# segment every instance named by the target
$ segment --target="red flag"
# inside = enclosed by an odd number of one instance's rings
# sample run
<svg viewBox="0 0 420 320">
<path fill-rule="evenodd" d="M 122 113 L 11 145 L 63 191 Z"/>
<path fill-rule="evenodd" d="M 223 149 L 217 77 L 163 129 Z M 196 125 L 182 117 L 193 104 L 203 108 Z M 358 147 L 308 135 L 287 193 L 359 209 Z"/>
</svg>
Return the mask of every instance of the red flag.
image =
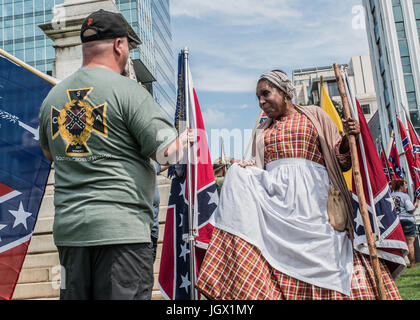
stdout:
<svg viewBox="0 0 420 320">
<path fill-rule="evenodd" d="M 411 143 L 412 143 L 413 153 L 414 159 L 420 163 L 420 141 L 417 135 L 417 134 L 407 116 L 407 121 L 410 139 Z"/>
<path fill-rule="evenodd" d="M 391 194 L 387 179 L 382 169 L 382 165 L 374 143 L 365 117 L 359 103 L 352 94 L 348 80 L 344 74 L 345 83 L 347 87 L 349 102 L 352 108 L 352 117 L 359 121 L 360 127 L 360 135 L 357 141 L 358 156 L 360 165 L 360 171 L 363 183 L 364 194 L 368 208 L 369 220 L 371 224 L 377 250 L 378 257 L 384 260 L 388 267 L 393 277 L 396 278 L 403 272 L 406 267 L 404 257 L 408 251 L 403 231 L 398 217 L 395 211 L 395 206 Z M 358 196 L 354 185 L 352 189 L 352 194 L 354 213 L 354 248 L 359 251 L 365 254 L 369 254 L 365 230 L 359 207 Z"/>
<path fill-rule="evenodd" d="M 411 177 L 414 183 L 415 193 L 415 198 L 420 199 L 420 162 L 414 158 L 413 154 L 413 150 L 410 139 L 408 137 L 405 129 L 400 119 L 397 117 L 399 129 L 400 134 L 408 165 L 410 171 Z"/>
<path fill-rule="evenodd" d="M 393 169 L 392 165 L 389 160 L 389 158 L 388 160 L 381 149 L 380 156 L 380 157 L 384 173 L 389 182 L 398 178 Z"/>
<path fill-rule="evenodd" d="M 403 175 L 400 162 L 399 156 L 394 137 L 392 137 L 390 143 L 390 149 L 388 153 L 388 159 L 392 166 L 397 179 L 403 179 Z"/>
</svg>

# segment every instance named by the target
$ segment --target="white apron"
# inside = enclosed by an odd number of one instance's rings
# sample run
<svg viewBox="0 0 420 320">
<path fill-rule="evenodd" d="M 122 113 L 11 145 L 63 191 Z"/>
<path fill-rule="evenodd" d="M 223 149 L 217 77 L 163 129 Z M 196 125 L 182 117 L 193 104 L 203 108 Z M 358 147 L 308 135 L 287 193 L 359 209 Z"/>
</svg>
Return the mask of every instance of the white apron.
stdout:
<svg viewBox="0 0 420 320">
<path fill-rule="evenodd" d="M 327 201 L 329 186 L 329 178 L 325 167 L 309 160 L 293 158 L 274 161 L 267 165 L 267 170 L 252 167 L 242 168 L 236 163 L 229 169 L 222 189 L 219 205 L 215 217 L 215 226 L 239 237 L 257 247 L 270 265 L 277 270 L 302 281 L 349 295 L 353 264 L 353 254 L 351 242 L 345 233 L 334 230 L 328 220 Z"/>
</svg>

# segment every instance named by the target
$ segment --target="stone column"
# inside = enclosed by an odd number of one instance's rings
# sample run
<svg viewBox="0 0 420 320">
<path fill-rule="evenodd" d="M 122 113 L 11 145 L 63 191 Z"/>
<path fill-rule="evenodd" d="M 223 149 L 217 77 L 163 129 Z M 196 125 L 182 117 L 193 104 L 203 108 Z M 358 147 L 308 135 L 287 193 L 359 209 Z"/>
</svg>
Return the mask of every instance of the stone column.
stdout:
<svg viewBox="0 0 420 320">
<path fill-rule="evenodd" d="M 82 63 L 82 53 L 80 35 L 81 26 L 85 18 L 92 12 L 102 9 L 113 12 L 120 12 L 112 0 L 65 0 L 64 4 L 56 5 L 53 10 L 55 18 L 49 23 L 43 24 L 39 26 L 49 38 L 54 41 L 55 53 L 56 57 L 53 68 L 53 76 L 61 80 L 67 77 L 81 67 Z M 128 25 L 130 34 L 140 41 L 133 29 Z M 132 69 L 132 64 L 129 65 Z"/>
</svg>

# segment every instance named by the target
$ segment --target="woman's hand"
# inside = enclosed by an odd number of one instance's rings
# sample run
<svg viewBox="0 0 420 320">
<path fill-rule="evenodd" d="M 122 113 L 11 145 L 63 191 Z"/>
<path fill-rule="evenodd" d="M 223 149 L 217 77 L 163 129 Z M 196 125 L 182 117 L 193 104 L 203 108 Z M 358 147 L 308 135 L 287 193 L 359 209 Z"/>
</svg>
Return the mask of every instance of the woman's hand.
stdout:
<svg viewBox="0 0 420 320">
<path fill-rule="evenodd" d="M 348 119 L 342 119 L 342 122 L 345 135 L 356 135 L 360 133 L 360 125 L 355 119 L 351 118 L 346 118 Z"/>
<path fill-rule="evenodd" d="M 248 161 L 242 160 L 238 162 L 237 162 L 239 166 L 242 166 L 240 167 L 245 168 L 249 166 L 255 166 L 255 161 L 252 160 Z"/>
</svg>

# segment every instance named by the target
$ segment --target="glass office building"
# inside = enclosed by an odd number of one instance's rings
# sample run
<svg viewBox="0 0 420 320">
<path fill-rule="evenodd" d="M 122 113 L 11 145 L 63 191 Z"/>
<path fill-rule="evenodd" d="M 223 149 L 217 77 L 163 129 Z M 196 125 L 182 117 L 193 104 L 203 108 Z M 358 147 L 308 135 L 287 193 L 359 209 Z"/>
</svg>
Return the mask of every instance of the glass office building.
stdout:
<svg viewBox="0 0 420 320">
<path fill-rule="evenodd" d="M 379 109 L 379 115 L 384 146 L 387 144 L 392 130 L 396 131 L 396 114 L 404 121 L 404 114 L 409 114 L 410 119 L 419 134 L 420 132 L 420 34 L 420 0 L 364 0 L 364 5 L 366 9 L 366 21 L 370 52 Z"/>
<path fill-rule="evenodd" d="M 143 83 L 149 85 L 148 89 L 153 92 L 154 98 L 160 105 L 170 119 L 174 117 L 176 96 L 174 61 L 172 47 L 172 39 L 169 10 L 169 0 L 115 0 L 117 7 L 123 14 L 134 30 L 139 36 L 142 42 L 138 49 L 132 50 L 131 54 L 137 74 L 143 74 L 143 78 L 138 79 Z"/>
<path fill-rule="evenodd" d="M 141 45 L 130 53 L 137 75 L 141 75 L 139 79 L 148 88 L 169 118 L 173 118 L 175 107 L 176 96 L 174 63 L 172 47 L 172 40 L 169 10 L 169 0 L 115 0 L 114 2 L 142 41 Z M 64 3 L 64 0 L 0 0 L 0 47 L 15 56 L 45 73 L 51 74 L 53 69 L 53 62 L 55 58 L 53 43 L 37 25 L 51 22 L 54 14 L 53 9 L 55 5 Z"/>
<path fill-rule="evenodd" d="M 37 25 L 45 23 L 52 21 L 53 16 L 53 8 L 55 4 L 61 4 L 65 0 L 0 0 L 0 47 L 15 56 L 43 72 L 51 75 L 52 69 L 52 64 L 55 58 L 55 54 L 52 39 L 51 41 Z"/>
</svg>

